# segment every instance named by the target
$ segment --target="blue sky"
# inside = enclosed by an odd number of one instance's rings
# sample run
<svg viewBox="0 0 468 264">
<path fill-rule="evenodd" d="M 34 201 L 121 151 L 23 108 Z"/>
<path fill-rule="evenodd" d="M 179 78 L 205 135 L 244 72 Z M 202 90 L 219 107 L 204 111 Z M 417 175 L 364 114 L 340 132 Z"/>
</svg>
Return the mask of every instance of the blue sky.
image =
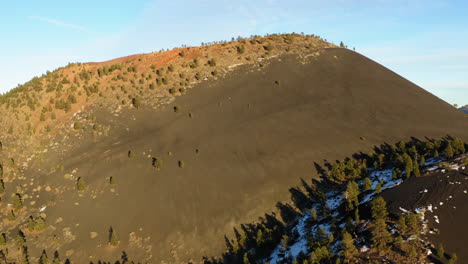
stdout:
<svg viewBox="0 0 468 264">
<path fill-rule="evenodd" d="M 467 1 L 415 0 L 264 0 L 239 0 L 235 1 L 219 0 L 182 0 L 160 1 L 156 0 L 110 1 L 106 0 L 96 1 L 85 0 L 77 1 L 20 1 L 3 1 L 0 6 L 0 92 L 4 92 L 38 75 L 71 62 L 101 61 L 132 54 L 155 51 L 185 44 L 192 45 L 218 40 L 228 40 L 233 36 L 270 33 L 297 32 L 313 33 L 335 43 L 343 41 L 350 47 L 387 67 L 450 103 L 461 105 L 468 104 L 468 5 Z"/>
</svg>

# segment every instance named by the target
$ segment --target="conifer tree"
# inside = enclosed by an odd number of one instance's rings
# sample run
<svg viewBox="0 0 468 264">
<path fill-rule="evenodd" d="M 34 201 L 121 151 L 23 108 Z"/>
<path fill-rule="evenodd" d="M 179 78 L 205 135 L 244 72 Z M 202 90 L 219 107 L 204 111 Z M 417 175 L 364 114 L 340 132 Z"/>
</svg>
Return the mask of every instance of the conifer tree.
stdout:
<svg viewBox="0 0 468 264">
<path fill-rule="evenodd" d="M 386 221 L 388 216 L 387 208 L 386 207 L 386 203 L 384 199 L 380 196 L 378 196 L 371 202 L 372 214 L 372 218 L 375 220 L 382 220 Z"/>
<path fill-rule="evenodd" d="M 49 264 L 49 263 L 46 251 L 44 250 L 43 250 L 41 255 L 39 259 L 39 264 Z"/>
<path fill-rule="evenodd" d="M 21 196 L 19 193 L 16 193 L 12 198 L 12 203 L 13 207 L 15 210 L 19 210 L 23 208 L 23 204 Z"/>
<path fill-rule="evenodd" d="M 312 208 L 311 211 L 311 217 L 315 222 L 318 218 L 317 212 L 315 208 Z"/>
<path fill-rule="evenodd" d="M 0 236 L 0 246 L 2 246 L 6 245 L 7 241 L 6 235 L 5 233 L 1 233 Z"/>
<path fill-rule="evenodd" d="M 372 189 L 372 183 L 369 177 L 366 177 L 363 181 L 363 190 L 364 192 Z"/>
<path fill-rule="evenodd" d="M 445 155 L 449 158 L 452 158 L 454 156 L 454 152 L 452 146 L 450 142 L 448 142 L 446 147 L 444 151 Z"/>
<path fill-rule="evenodd" d="M 109 245 L 113 246 L 117 246 L 120 242 L 118 239 L 117 235 L 113 228 L 111 226 L 109 229 L 109 242 L 108 240 Z"/>
<path fill-rule="evenodd" d="M 54 258 L 52 263 L 55 264 L 61 264 L 61 262 L 58 251 L 56 250 L 54 253 Z"/>
<path fill-rule="evenodd" d="M 342 237 L 341 250 L 341 254 L 344 258 L 344 263 L 352 263 L 355 257 L 354 256 L 358 253 L 357 249 L 354 244 L 354 240 L 350 234 L 345 230 L 343 230 Z"/>
<path fill-rule="evenodd" d="M 376 185 L 375 193 L 378 194 L 380 194 L 382 191 L 382 184 L 380 183 Z"/>
<path fill-rule="evenodd" d="M 84 179 L 81 177 L 80 176 L 77 180 L 77 186 L 76 184 L 77 190 L 81 192 L 85 190 L 86 186 Z"/>
<path fill-rule="evenodd" d="M 445 252 L 443 244 L 439 244 L 437 248 L 437 256 L 441 259 L 443 259 L 445 256 Z"/>
<path fill-rule="evenodd" d="M 420 175 L 420 171 L 418 162 L 415 160 L 414 159 L 413 166 L 414 164 L 413 172 L 414 176 L 419 177 Z"/>
<path fill-rule="evenodd" d="M 352 211 L 358 204 L 359 206 L 358 194 L 359 196 L 359 188 L 358 184 L 354 181 L 349 181 L 346 189 L 345 196 L 347 203 L 347 209 L 348 211 Z"/>
</svg>

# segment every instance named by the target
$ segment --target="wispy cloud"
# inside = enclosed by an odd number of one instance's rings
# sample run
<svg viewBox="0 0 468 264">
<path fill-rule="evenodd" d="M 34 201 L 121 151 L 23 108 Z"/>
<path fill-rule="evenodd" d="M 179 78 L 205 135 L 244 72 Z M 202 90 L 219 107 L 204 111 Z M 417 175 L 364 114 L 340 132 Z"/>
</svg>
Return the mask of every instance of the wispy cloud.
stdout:
<svg viewBox="0 0 468 264">
<path fill-rule="evenodd" d="M 95 33 L 85 27 L 79 25 L 67 23 L 62 21 L 45 17 L 39 16 L 28 16 L 27 18 L 41 21 L 45 22 L 58 26 L 72 29 L 87 33 Z"/>
</svg>

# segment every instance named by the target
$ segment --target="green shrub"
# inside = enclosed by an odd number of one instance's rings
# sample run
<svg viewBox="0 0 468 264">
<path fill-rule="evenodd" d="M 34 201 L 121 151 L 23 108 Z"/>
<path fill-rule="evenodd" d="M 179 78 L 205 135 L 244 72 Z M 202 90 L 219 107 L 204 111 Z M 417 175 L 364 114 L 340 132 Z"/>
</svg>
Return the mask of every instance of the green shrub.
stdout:
<svg viewBox="0 0 468 264">
<path fill-rule="evenodd" d="M 84 179 L 81 177 L 80 176 L 77 180 L 76 186 L 78 191 L 79 191 L 81 192 L 85 190 L 86 186 Z"/>
</svg>

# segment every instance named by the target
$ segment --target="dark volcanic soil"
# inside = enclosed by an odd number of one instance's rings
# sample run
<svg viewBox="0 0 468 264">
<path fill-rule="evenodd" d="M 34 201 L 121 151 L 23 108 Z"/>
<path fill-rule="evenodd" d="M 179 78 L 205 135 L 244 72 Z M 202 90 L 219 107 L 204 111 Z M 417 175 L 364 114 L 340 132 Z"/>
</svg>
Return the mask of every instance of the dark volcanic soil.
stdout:
<svg viewBox="0 0 468 264">
<path fill-rule="evenodd" d="M 76 237 L 74 241 L 62 247 L 61 251 L 73 249 L 72 259 L 77 262 L 96 260 L 96 256 L 118 257 L 124 249 L 131 255 L 138 251 L 152 254 L 151 263 L 184 261 L 219 254 L 224 248 L 224 234 L 230 234 L 234 225 L 252 221 L 273 210 L 277 201 L 286 201 L 289 197 L 288 188 L 298 184 L 301 178 L 308 180 L 315 176 L 313 162 L 341 159 L 358 151 L 370 151 L 373 146 L 416 137 L 438 138 L 449 134 L 467 139 L 468 120 L 462 112 L 378 64 L 354 52 L 343 49 L 328 49 L 304 64 L 294 56 L 277 57 L 263 69 L 242 66 L 224 79 L 204 83 L 177 98 L 174 103 L 159 111 L 140 109 L 126 110 L 117 117 L 102 110 L 97 112 L 97 123 L 112 125 L 109 137 L 72 139 L 73 148 L 64 154 L 49 151 L 41 164 L 37 164 L 27 173 L 40 175 L 41 181 L 60 186 L 69 186 L 69 190 L 55 197 L 56 205 L 46 209 L 47 217 L 52 223 L 59 218 L 65 219 L 55 225 L 59 234 L 68 226 Z M 63 174 L 75 170 L 72 177 L 83 177 L 87 183 L 87 190 L 81 197 L 74 191 L 75 181 L 64 178 Z M 121 238 L 121 245 L 115 249 L 106 249 L 107 231 L 111 225 Z M 161 157 L 165 166 L 158 172 L 151 164 L 151 157 Z M 129 249 L 130 232 L 141 238 L 133 251 Z M 60 164 L 65 167 L 62 173 L 49 173 L 51 165 Z M 110 175 L 118 180 L 115 186 L 108 185 Z M 90 232 L 98 232 L 97 238 L 91 238 Z M 133 158 L 127 158 L 129 149 L 134 153 Z M 178 167 L 178 161 L 184 161 L 184 168 Z M 451 221 L 440 215 L 442 223 Z M 178 106 L 179 112 L 174 112 L 174 106 Z M 456 245 L 447 245 L 451 250 Z"/>
<path fill-rule="evenodd" d="M 445 172 L 446 173 L 438 172 L 425 176 L 416 178 L 414 177 L 404 182 L 399 186 L 383 192 L 383 196 L 387 203 L 390 212 L 399 214 L 402 212 L 399 207 L 409 210 L 425 207 L 432 205 L 432 211 L 426 211 L 426 218 L 429 219 L 429 227 L 440 230 L 440 234 L 429 234 L 428 239 L 436 245 L 443 243 L 446 252 L 451 253 L 455 252 L 463 264 L 468 258 L 468 251 L 465 249 L 468 244 L 468 229 L 467 225 L 468 213 L 468 169 L 464 170 Z M 438 219 L 439 223 L 435 220 Z"/>
</svg>

